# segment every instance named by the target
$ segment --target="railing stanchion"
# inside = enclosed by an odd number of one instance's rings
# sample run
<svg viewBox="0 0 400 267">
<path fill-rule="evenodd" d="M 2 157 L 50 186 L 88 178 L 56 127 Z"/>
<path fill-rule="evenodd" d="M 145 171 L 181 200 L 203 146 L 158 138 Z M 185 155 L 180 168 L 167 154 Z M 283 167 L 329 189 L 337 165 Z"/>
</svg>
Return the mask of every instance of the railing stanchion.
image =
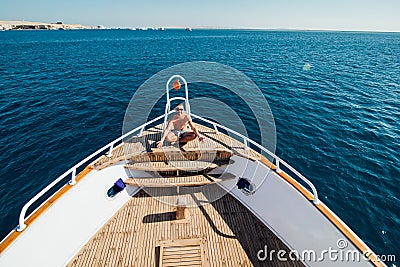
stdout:
<svg viewBox="0 0 400 267">
<path fill-rule="evenodd" d="M 314 195 L 313 203 L 316 205 L 319 205 L 320 203 L 320 201 L 318 197 L 317 193 L 317 191 Z"/>
<path fill-rule="evenodd" d="M 219 133 L 218 129 L 215 123 L 213 124 L 212 124 L 216 134 L 220 134 Z"/>
<path fill-rule="evenodd" d="M 112 152 L 114 145 L 114 144 L 113 142 L 110 146 L 109 151 L 105 154 L 107 158 L 108 156 L 108 158 L 112 157 Z"/>
<path fill-rule="evenodd" d="M 140 130 L 138 137 L 141 137 L 143 133 L 145 127 L 143 126 Z"/>
<path fill-rule="evenodd" d="M 245 136 L 243 139 L 244 146 L 244 150 L 249 150 L 248 141 L 248 140 Z"/>
<path fill-rule="evenodd" d="M 76 184 L 76 169 L 75 167 L 72 171 L 70 183 L 69 181 L 69 185 L 71 185 L 71 186 Z"/>
<path fill-rule="evenodd" d="M 23 231 L 26 227 L 27 226 L 23 221 L 22 224 L 20 220 L 20 224 L 17 226 L 16 231 L 19 232 Z"/>
<path fill-rule="evenodd" d="M 277 173 L 281 173 L 282 171 L 280 168 L 280 162 L 278 158 L 275 158 L 276 162 L 276 171 Z"/>
</svg>

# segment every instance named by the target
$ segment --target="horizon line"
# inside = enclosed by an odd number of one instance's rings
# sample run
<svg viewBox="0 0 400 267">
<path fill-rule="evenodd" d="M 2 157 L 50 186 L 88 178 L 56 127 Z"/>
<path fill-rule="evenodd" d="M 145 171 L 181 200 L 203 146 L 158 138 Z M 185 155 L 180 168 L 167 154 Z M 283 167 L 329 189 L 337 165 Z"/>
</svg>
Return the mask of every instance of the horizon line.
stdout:
<svg viewBox="0 0 400 267">
<path fill-rule="evenodd" d="M 172 27 L 164 27 L 162 28 L 169 29 L 184 29 L 188 28 L 192 29 L 205 30 L 209 29 L 210 30 L 261 30 L 282 31 L 327 31 L 354 32 L 372 32 L 393 33 L 400 33 L 400 30 L 381 30 L 349 29 L 320 29 L 286 28 L 273 28 L 251 27 L 220 27 L 216 26 L 216 27 L 211 26 L 211 27 L 206 26 L 192 27 L 176 27 L 170 26 Z M 141 28 L 139 27 L 126 27 L 129 28 Z M 152 27 L 155 28 L 161 28 L 159 27 Z M 146 27 L 149 28 L 153 28 L 151 27 Z M 110 27 L 113 28 L 115 27 Z"/>
</svg>

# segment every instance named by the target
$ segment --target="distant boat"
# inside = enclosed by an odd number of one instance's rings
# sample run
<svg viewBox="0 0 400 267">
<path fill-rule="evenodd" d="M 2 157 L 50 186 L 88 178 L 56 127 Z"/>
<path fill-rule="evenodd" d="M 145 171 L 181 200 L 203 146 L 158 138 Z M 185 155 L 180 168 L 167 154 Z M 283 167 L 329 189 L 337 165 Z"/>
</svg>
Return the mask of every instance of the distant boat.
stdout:
<svg viewBox="0 0 400 267">
<path fill-rule="evenodd" d="M 184 30 L 188 31 L 192 31 L 192 28 L 188 27 Z"/>
</svg>

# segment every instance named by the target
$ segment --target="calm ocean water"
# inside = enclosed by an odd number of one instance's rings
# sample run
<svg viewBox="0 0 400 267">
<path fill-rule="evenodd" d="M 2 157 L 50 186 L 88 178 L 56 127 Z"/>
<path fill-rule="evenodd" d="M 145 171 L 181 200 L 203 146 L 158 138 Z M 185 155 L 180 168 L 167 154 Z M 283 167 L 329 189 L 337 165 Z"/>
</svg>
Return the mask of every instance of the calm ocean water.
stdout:
<svg viewBox="0 0 400 267">
<path fill-rule="evenodd" d="M 268 101 L 274 115 L 277 129 L 277 154 L 311 180 L 317 188 L 321 199 L 351 227 L 377 254 L 397 254 L 397 266 L 400 256 L 400 121 L 400 33 L 295 32 L 283 31 L 197 30 L 190 32 L 176 30 L 156 31 L 104 30 L 83 31 L 16 31 L 0 32 L 0 142 L 2 149 L 0 157 L 0 240 L 16 225 L 20 209 L 31 197 L 73 165 L 102 146 L 120 136 L 125 110 L 136 88 L 158 71 L 179 63 L 194 61 L 213 61 L 228 65 L 242 71 L 258 85 Z M 230 96 L 218 96 L 230 102 Z"/>
</svg>

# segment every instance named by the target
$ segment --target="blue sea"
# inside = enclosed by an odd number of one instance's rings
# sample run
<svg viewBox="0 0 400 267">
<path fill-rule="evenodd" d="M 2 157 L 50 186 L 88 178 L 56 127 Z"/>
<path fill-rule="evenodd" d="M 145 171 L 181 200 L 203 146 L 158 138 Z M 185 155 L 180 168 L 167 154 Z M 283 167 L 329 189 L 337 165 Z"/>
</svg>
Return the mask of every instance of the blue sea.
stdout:
<svg viewBox="0 0 400 267">
<path fill-rule="evenodd" d="M 129 30 L 81 30 L 77 31 L 0 31 L 0 145 L 0 239 L 6 236 L 18 223 L 19 212 L 24 204 L 44 187 L 82 159 L 121 135 L 124 113 L 135 90 L 146 80 L 161 70 L 179 63 L 195 61 L 212 61 L 228 65 L 244 73 L 256 83 L 268 101 L 276 122 L 277 140 L 276 154 L 294 167 L 315 184 L 322 200 L 379 255 L 396 255 L 396 266 L 400 260 L 400 33 L 288 31 L 200 30 L 133 31 Z M 219 98 L 228 103 L 234 101 L 234 96 L 220 94 Z"/>
</svg>

